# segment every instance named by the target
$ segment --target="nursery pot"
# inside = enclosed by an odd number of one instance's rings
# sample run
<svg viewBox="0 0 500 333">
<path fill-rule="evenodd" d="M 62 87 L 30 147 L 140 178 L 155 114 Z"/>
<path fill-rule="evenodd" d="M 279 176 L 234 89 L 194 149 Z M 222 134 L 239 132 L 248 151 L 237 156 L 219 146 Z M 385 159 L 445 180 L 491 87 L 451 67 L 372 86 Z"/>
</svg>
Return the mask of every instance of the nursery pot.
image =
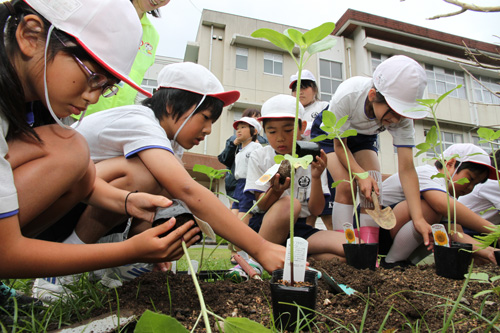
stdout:
<svg viewBox="0 0 500 333">
<path fill-rule="evenodd" d="M 310 286 L 303 286 L 295 287 L 283 285 L 279 281 L 283 276 L 283 269 L 273 271 L 270 285 L 274 320 L 275 320 L 276 328 L 284 330 L 294 331 L 297 323 L 297 318 L 300 320 L 299 325 L 306 323 L 302 320 L 311 319 L 315 314 L 311 310 L 315 309 L 316 305 L 317 289 L 318 280 L 317 273 L 306 269 L 304 281 L 310 283 Z M 294 305 L 280 304 L 281 302 L 300 305 L 308 309 L 300 308 Z M 300 311 L 298 317 L 298 311 Z"/>
<path fill-rule="evenodd" d="M 452 241 L 450 247 L 448 247 L 437 245 L 434 246 L 434 254 L 436 270 L 437 275 L 448 278 L 460 280 L 465 278 L 463 275 L 467 273 L 472 257 L 472 253 L 464 251 L 465 250 L 472 251 L 472 244 L 453 242 Z"/>
<path fill-rule="evenodd" d="M 344 243 L 343 246 L 347 264 L 358 269 L 364 269 L 368 268 L 372 270 L 375 270 L 377 260 L 378 250 L 378 243 L 358 244 L 352 244 Z"/>
<path fill-rule="evenodd" d="M 495 258 L 498 266 L 500 266 L 500 250 L 496 250 L 498 251 L 494 251 Z"/>
</svg>

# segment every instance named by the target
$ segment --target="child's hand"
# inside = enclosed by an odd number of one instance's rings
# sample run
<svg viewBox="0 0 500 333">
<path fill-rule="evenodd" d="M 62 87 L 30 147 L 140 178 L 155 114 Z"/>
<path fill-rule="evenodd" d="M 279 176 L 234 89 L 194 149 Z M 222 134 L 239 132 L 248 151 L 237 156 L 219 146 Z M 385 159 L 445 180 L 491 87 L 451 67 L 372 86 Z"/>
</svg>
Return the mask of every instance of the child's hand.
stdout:
<svg viewBox="0 0 500 333">
<path fill-rule="evenodd" d="M 267 272 L 271 272 L 277 269 L 280 269 L 284 267 L 284 263 L 286 251 L 286 247 L 266 241 L 264 244 L 260 244 L 258 252 L 254 256 L 255 260 L 261 264 Z"/>
<path fill-rule="evenodd" d="M 188 248 L 200 238 L 196 234 L 201 230 L 197 227 L 190 229 L 194 224 L 194 221 L 188 221 L 183 225 L 174 230 L 166 236 L 160 238 L 160 236 L 172 228 L 175 224 L 175 217 L 156 227 L 147 230 L 131 238 L 124 242 L 132 242 L 133 250 L 137 257 L 136 262 L 159 262 L 172 261 L 180 259 L 184 253 L 182 247 L 182 239 L 184 239 Z"/>
<path fill-rule="evenodd" d="M 370 176 L 366 177 L 368 178 L 362 179 L 356 177 L 356 180 L 358 184 L 360 191 L 368 201 L 373 202 L 372 199 L 371 195 L 372 191 L 376 191 L 374 192 L 379 196 L 380 194 L 378 185 L 376 180 L 375 180 Z"/>
<path fill-rule="evenodd" d="M 269 182 L 271 186 L 271 190 L 275 192 L 282 193 L 290 187 L 290 183 L 291 181 L 290 177 L 286 177 L 286 179 L 284 183 L 282 185 L 279 181 L 280 177 L 280 175 L 281 174 L 277 173 L 275 175 Z"/>
<path fill-rule="evenodd" d="M 129 215 L 152 223 L 157 207 L 167 207 L 172 204 L 172 201 L 162 196 L 157 195 L 153 195 L 146 193 L 139 192 L 137 193 L 131 193 L 129 194 L 125 203 L 125 210 Z"/>
<path fill-rule="evenodd" d="M 321 178 L 321 176 L 325 169 L 327 164 L 327 156 L 325 152 L 321 148 L 321 152 L 320 156 L 317 156 L 315 162 L 314 160 L 311 164 L 311 174 L 312 178 L 317 178 L 317 179 Z"/>
</svg>

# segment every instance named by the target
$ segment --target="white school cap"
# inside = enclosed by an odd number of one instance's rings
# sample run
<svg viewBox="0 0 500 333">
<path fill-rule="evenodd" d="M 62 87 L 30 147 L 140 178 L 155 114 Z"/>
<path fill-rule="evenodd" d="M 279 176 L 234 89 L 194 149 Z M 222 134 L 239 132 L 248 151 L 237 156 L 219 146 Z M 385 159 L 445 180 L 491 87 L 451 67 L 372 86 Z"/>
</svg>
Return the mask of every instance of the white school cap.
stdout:
<svg viewBox="0 0 500 333">
<path fill-rule="evenodd" d="M 487 166 L 489 170 L 488 178 L 497 180 L 497 173 L 495 168 L 491 164 L 491 160 L 487 152 L 477 146 L 473 144 L 467 143 L 463 143 L 461 144 L 454 144 L 445 150 L 443 154 L 445 160 L 449 160 L 451 158 L 456 158 L 456 160 L 462 163 L 465 162 L 470 162 Z"/>
<path fill-rule="evenodd" d="M 190 62 L 183 62 L 166 65 L 161 71 L 158 76 L 158 88 L 172 88 L 184 90 L 202 95 L 214 97 L 223 101 L 225 107 L 237 101 L 240 96 L 240 92 L 235 90 L 231 91 L 225 91 L 222 85 L 215 75 L 208 70 L 204 66 Z"/>
<path fill-rule="evenodd" d="M 406 56 L 400 55 L 396 55 L 382 62 L 375 70 L 373 74 L 373 82 L 376 89 L 384 96 L 387 103 L 395 112 L 405 117 L 413 119 L 421 119 L 427 116 L 428 112 L 423 110 L 419 111 L 405 112 L 412 108 L 421 107 L 416 100 L 422 99 L 424 91 L 427 85 L 427 80 L 425 70 L 414 60 Z"/>
<path fill-rule="evenodd" d="M 54 0 L 50 1 L 44 0 L 23 0 L 47 20 L 56 28 L 74 37 L 80 46 L 84 48 L 98 64 L 114 76 L 125 82 L 144 95 L 151 96 L 149 92 L 143 89 L 128 76 L 142 40 L 142 27 L 136 11 L 130 1 L 126 0 Z"/>
<path fill-rule="evenodd" d="M 280 94 L 273 97 L 267 100 L 263 105 L 261 111 L 261 116 L 257 120 L 261 120 L 269 118 L 295 118 L 296 110 L 296 97 L 289 95 Z M 299 101 L 299 119 L 302 119 L 305 110 Z"/>
<path fill-rule="evenodd" d="M 237 129 L 238 123 L 243 122 L 248 124 L 254 127 L 258 134 L 261 130 L 261 126 L 258 120 L 254 118 L 250 117 L 242 117 L 242 118 L 238 120 L 233 123 L 233 128 L 236 129 Z"/>
<path fill-rule="evenodd" d="M 303 71 L 302 69 L 301 81 L 303 80 L 307 80 L 311 81 L 316 82 L 316 79 L 312 73 L 308 70 L 304 69 Z M 290 81 L 289 88 L 291 89 L 293 84 L 298 80 L 298 70 L 297 73 L 293 75 L 290 76 Z"/>
</svg>

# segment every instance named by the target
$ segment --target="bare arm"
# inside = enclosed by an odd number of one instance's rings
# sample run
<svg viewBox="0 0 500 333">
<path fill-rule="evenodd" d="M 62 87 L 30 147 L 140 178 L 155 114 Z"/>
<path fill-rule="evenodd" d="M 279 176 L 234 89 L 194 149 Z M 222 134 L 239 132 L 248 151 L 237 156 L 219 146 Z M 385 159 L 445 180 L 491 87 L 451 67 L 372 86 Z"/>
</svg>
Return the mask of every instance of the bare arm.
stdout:
<svg viewBox="0 0 500 333">
<path fill-rule="evenodd" d="M 413 161 L 412 148 L 402 147 L 397 147 L 398 157 L 398 171 L 404 194 L 408 203 L 408 208 L 416 230 L 423 236 L 425 246 L 429 246 L 429 236 L 432 236 L 432 231 L 431 227 L 423 217 L 420 195 L 418 178 Z"/>
<path fill-rule="evenodd" d="M 264 266 L 266 270 L 272 271 L 283 266 L 284 260 L 285 248 L 265 240 L 240 220 L 209 190 L 195 181 L 178 161 L 173 154 L 162 149 L 149 149 L 139 153 L 139 157 L 157 180 L 172 196 L 185 202 L 194 215 L 207 222 L 211 225 L 215 232 L 232 243 L 246 251 Z"/>
<path fill-rule="evenodd" d="M 311 214 L 315 216 L 320 215 L 324 207 L 325 203 L 325 199 L 322 187 L 321 176 L 326 167 L 327 156 L 323 150 L 321 150 L 321 157 L 318 157 L 316 161 L 311 164 L 311 191 L 308 203 L 308 207 Z"/>
</svg>

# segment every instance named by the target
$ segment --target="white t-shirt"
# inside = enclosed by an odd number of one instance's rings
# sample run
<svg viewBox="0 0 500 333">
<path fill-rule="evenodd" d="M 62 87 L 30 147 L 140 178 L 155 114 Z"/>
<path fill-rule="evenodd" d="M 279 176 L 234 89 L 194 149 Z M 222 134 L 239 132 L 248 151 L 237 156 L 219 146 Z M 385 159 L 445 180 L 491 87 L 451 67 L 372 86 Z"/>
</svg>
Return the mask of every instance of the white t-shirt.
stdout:
<svg viewBox="0 0 500 333">
<path fill-rule="evenodd" d="M 373 86 L 372 78 L 356 76 L 348 79 L 341 83 L 337 89 L 330 102 L 329 110 L 335 113 L 338 120 L 348 114 L 348 119 L 341 129 L 342 132 L 348 129 L 354 129 L 360 134 L 371 135 L 380 133 L 387 129 L 392 136 L 394 146 L 399 147 L 415 147 L 413 120 L 409 118 L 402 117 L 400 122 L 386 127 L 382 125 L 374 118 L 368 118 L 365 112 L 365 102 L 369 91 Z"/>
<path fill-rule="evenodd" d="M 445 180 L 442 178 L 437 178 L 431 179 L 432 176 L 439 173 L 435 166 L 429 165 L 415 167 L 418 178 L 420 190 L 422 192 L 433 190 L 446 192 Z M 382 184 L 382 190 L 383 194 L 382 201 L 382 205 L 387 206 L 406 200 L 398 173 L 396 173 L 387 178 Z"/>
<path fill-rule="evenodd" d="M 249 162 L 245 188 L 244 192 L 248 191 L 261 193 L 267 191 L 270 186 L 269 182 L 264 185 L 257 185 L 255 182 L 272 166 L 276 164 L 274 160 L 276 154 L 271 145 L 257 149 L 251 153 Z M 299 214 L 299 218 L 307 217 L 311 215 L 308 208 L 308 200 L 310 196 L 311 186 L 311 172 L 310 167 L 306 170 L 300 167 L 296 169 L 295 178 L 295 192 L 294 196 L 301 202 L 301 210 Z M 327 182 L 326 169 L 321 176 L 322 190 L 325 197 L 330 195 Z M 282 196 L 290 196 L 290 188 L 283 192 Z"/>
<path fill-rule="evenodd" d="M 251 142 L 243 148 L 236 154 L 235 159 L 235 166 L 234 175 L 236 180 L 243 179 L 247 178 L 248 163 L 251 153 L 255 150 L 262 147 L 261 143 L 255 142 Z"/>
<path fill-rule="evenodd" d="M 324 101 L 319 101 L 315 100 L 315 101 L 304 108 L 305 110 L 302 121 L 303 120 L 307 121 L 307 125 L 305 130 L 302 136 L 303 139 L 309 141 L 311 140 L 311 130 L 313 123 L 315 119 L 323 110 L 327 109 L 329 105 L 328 102 Z"/>
<path fill-rule="evenodd" d="M 172 145 L 166 133 L 159 123 L 152 110 L 144 106 L 138 105 L 128 105 L 98 112 L 86 117 L 76 129 L 79 132 L 84 136 L 88 143 L 90 150 L 91 158 L 95 163 L 118 156 L 132 157 L 140 151 L 153 148 L 158 148 L 167 150 L 173 153 Z"/>
<path fill-rule="evenodd" d="M 471 210 L 492 223 L 496 225 L 500 225 L 500 216 L 499 212 L 500 208 L 500 188 L 497 180 L 488 179 L 485 183 L 476 185 L 471 193 L 465 196 L 459 197 L 458 201 L 465 205 Z M 481 215 L 480 212 L 492 207 L 497 208 L 488 211 Z"/>
<path fill-rule="evenodd" d="M 17 214 L 19 206 L 18 203 L 17 192 L 14 181 L 13 172 L 10 163 L 6 160 L 6 156 L 8 153 L 8 145 L 5 138 L 8 132 L 9 124 L 1 112 L 0 114 L 0 218 L 6 218 Z"/>
</svg>

